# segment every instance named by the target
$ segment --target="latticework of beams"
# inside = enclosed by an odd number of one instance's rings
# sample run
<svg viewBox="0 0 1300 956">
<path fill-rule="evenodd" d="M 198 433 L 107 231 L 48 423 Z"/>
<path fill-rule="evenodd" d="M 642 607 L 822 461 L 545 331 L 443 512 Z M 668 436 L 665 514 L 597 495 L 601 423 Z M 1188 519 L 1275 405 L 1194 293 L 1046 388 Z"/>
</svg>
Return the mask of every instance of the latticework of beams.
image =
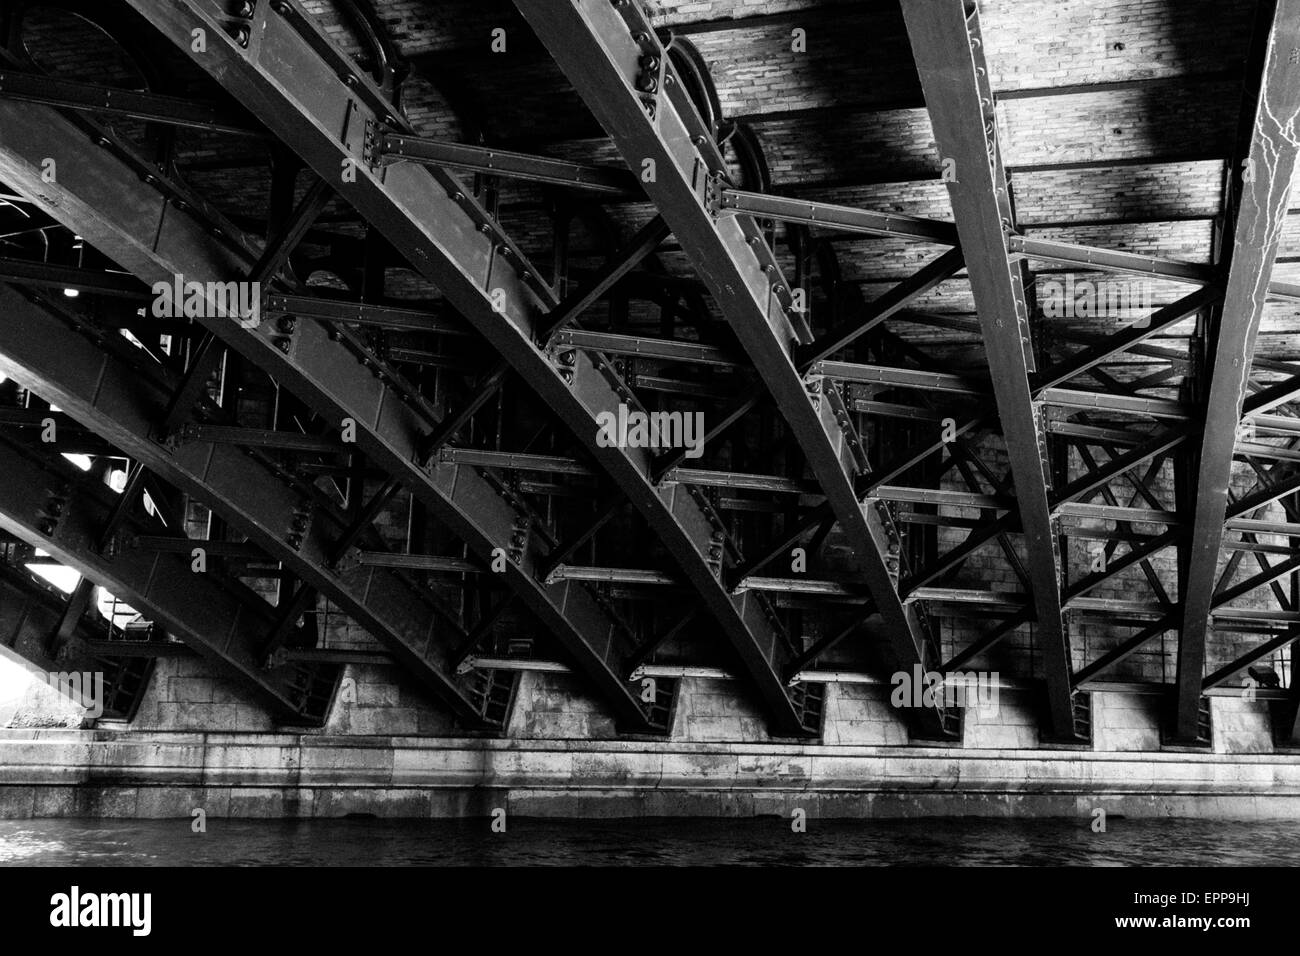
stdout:
<svg viewBox="0 0 1300 956">
<path fill-rule="evenodd" d="M 518 2 L 518 6 L 634 170 L 651 163 L 656 173 L 643 185 L 704 281 L 794 435 L 836 517 L 853 542 L 855 555 L 887 626 L 899 668 L 938 666 L 936 645 L 916 607 L 905 606 L 897 593 L 897 533 L 881 507 L 862 505 L 853 483 L 861 467 L 853 452 L 855 437 L 839 391 L 815 378 L 803 379 L 796 368 L 795 343 L 812 344 L 805 319 L 793 310 L 793 295 L 756 223 L 747 215 L 714 220 L 702 203 L 727 173 L 723 158 L 671 71 L 669 57 L 635 5 L 566 3 Z M 664 69 L 654 92 L 637 94 L 635 85 L 650 61 Z M 921 716 L 931 734 L 943 733 L 941 713 Z M 946 275 L 946 266 L 915 286 L 917 291 Z"/>
<path fill-rule="evenodd" d="M 314 404 L 339 426 L 346 417 L 357 424 L 357 448 L 410 484 L 417 496 L 488 561 L 496 548 L 509 549 L 525 518 L 473 471 L 440 463 L 429 469 L 421 467 L 429 420 L 376 378 L 325 327 L 314 322 L 262 324 L 248 329 L 213 308 L 203 320 L 221 340 Z M 57 217 L 148 281 L 172 281 L 177 274 L 198 282 L 223 282 L 243 274 L 256 258 L 236 241 L 214 238 L 208 228 L 140 179 L 130 166 L 42 107 L 3 103 L 0 112 L 18 111 L 20 115 L 6 115 L 0 135 L 0 165 L 7 181 L 47 197 L 53 187 L 40 181 L 40 160 L 47 155 L 63 156 L 67 171 L 58 184 Z M 615 661 L 620 631 L 595 602 L 569 585 L 545 586 L 526 569 L 546 556 L 524 549 L 519 560 L 509 562 L 502 578 L 525 593 L 531 607 L 572 650 L 585 671 L 598 681 L 629 725 L 654 730 L 645 721 L 645 711 Z M 138 235 L 158 236 L 156 246 L 142 246 Z M 152 224 L 164 219 L 161 234 Z M 280 343 L 293 342 L 286 352 Z"/>
<path fill-rule="evenodd" d="M 213 38 L 206 52 L 192 57 L 199 66 L 213 74 L 324 178 L 339 183 L 340 194 L 396 247 L 408 251 L 416 268 L 436 284 L 453 304 L 551 408 L 655 531 L 742 660 L 766 706 L 775 729 L 787 735 L 808 735 L 801 708 L 780 676 L 789 650 L 765 606 L 748 595 L 727 592 L 720 571 L 725 533 L 689 489 L 656 487 L 651 479 L 652 459 L 645 449 L 607 446 L 598 441 L 597 415 L 635 404 L 635 398 L 601 356 L 570 350 L 543 350 L 538 341 L 547 324 L 547 312 L 558 304 L 552 291 L 502 230 L 452 176 L 411 163 L 378 167 L 374 137 L 391 119 L 402 125 L 368 78 L 358 76 L 350 86 L 340 78 L 340 65 L 322 58 L 319 27 L 289 5 L 262 6 L 248 26 L 251 36 L 245 49 L 224 32 L 222 4 L 205 0 L 186 0 L 161 10 L 153 3 L 132 4 L 181 48 L 190 52 L 192 29 L 206 29 Z M 277 57 L 259 58 L 254 54 L 264 46 L 277 48 Z"/>
<path fill-rule="evenodd" d="M 221 568 L 265 574 L 278 603 L 260 651 L 264 663 L 333 648 L 299 646 L 324 606 L 388 645 L 469 726 L 488 728 L 463 676 L 509 654 L 565 652 L 628 732 L 665 731 L 663 703 L 639 698 L 640 665 L 722 651 L 782 737 L 817 733 L 799 674 L 868 659 L 872 668 L 944 670 L 981 660 L 1045 678 L 1051 738 L 1075 742 L 1099 673 L 1149 671 L 1177 647 L 1173 730 L 1181 743 L 1203 732 L 1208 688 L 1269 657 L 1283 665 L 1300 609 L 1293 314 L 1297 286 L 1271 275 L 1293 162 L 1293 4 L 1263 0 L 1255 50 L 1246 60 L 1242 144 L 1209 146 L 1197 172 L 1171 155 L 1137 173 L 1103 173 L 1108 162 L 1027 162 L 1025 154 L 1060 148 L 1017 112 L 1036 98 L 1099 88 L 1020 89 L 996 40 L 986 50 L 976 0 L 907 0 L 878 44 L 900 63 L 915 59 L 906 108 L 850 104 L 770 113 L 735 65 L 771 55 L 743 42 L 711 63 L 723 33 L 748 35 L 770 18 L 723 16 L 696 49 L 692 21 L 702 14 L 605 0 L 518 1 L 510 53 L 456 52 L 469 74 L 511 63 L 500 86 L 520 85 L 519 109 L 488 113 L 501 90 L 461 81 L 441 63 L 442 50 L 417 56 L 415 87 L 348 50 L 382 43 L 382 26 L 349 37 L 333 12 L 298 0 L 110 0 L 101 25 L 124 49 L 189 54 L 175 71 L 202 100 L 165 95 L 170 78 L 147 76 L 139 91 L 75 81 L 21 51 L 17 34 L 0 73 L 0 277 L 33 294 L 0 293 L 31 329 L 1 328 L 14 406 L 0 409 L 0 428 L 29 436 L 47 417 L 58 424 L 60 452 L 131 458 L 168 531 L 187 524 L 186 497 L 213 507 L 211 530 L 176 539 L 139 534 L 136 547 L 159 555 L 207 546 Z M 183 280 L 262 283 L 261 325 L 136 312 L 150 283 Z M 598 441 L 600 415 L 702 408 L 703 456 Z M 1041 306 L 1054 277 L 1075 272 L 1153 286 L 1157 298 L 1113 313 L 1054 315 Z M 901 180 L 871 166 L 877 124 L 901 109 L 936 141 L 912 143 L 925 154 Z M 954 714 L 909 710 L 910 730 L 952 737 Z M 73 594 L 55 631 L 75 643 L 89 587 Z M 1140 136 L 1106 144 L 1127 150 L 1116 168 L 1141 168 Z M 521 87 L 558 92 L 544 122 Z M 786 64 L 795 83 L 816 83 L 815 58 Z M 233 480 L 242 467 L 258 491 L 241 501 Z M 1060 55 L 1068 71 L 1094 71 L 1074 49 Z M 988 32 L 1019 28 L 985 9 Z M 106 374 L 92 361 L 96 348 L 110 356 Z"/>
</svg>

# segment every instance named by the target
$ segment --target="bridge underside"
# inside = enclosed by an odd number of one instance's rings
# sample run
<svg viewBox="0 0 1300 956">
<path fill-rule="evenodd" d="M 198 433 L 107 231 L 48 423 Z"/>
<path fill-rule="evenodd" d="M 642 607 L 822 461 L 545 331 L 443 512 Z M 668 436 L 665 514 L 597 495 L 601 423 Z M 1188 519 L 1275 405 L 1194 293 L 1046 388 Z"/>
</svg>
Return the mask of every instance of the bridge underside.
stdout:
<svg viewBox="0 0 1300 956">
<path fill-rule="evenodd" d="M 1300 244 L 1289 195 L 1300 138 L 1300 0 L 1146 3 L 1139 14 L 1051 0 L 786 1 L 757 16 L 742 2 L 284 0 L 5 0 L 0 15 L 0 643 L 38 671 L 105 675 L 103 718 L 139 730 L 235 730 L 662 741 L 666 740 L 1275 753 L 1300 742 L 1300 691 L 1291 651 L 1300 627 Z"/>
</svg>

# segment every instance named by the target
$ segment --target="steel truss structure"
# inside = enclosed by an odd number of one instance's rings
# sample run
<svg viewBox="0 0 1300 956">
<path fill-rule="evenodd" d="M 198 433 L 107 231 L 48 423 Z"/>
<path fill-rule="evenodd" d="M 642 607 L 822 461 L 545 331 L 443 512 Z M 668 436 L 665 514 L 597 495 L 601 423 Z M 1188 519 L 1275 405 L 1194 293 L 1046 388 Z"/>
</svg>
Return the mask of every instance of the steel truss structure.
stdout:
<svg viewBox="0 0 1300 956">
<path fill-rule="evenodd" d="M 854 660 L 885 675 L 997 661 L 1041 682 L 1043 739 L 1080 744 L 1089 734 L 1088 688 L 1173 635 L 1178 673 L 1168 685 L 1170 739 L 1205 743 L 1204 695 L 1266 661 L 1285 662 L 1300 625 L 1299 366 L 1253 354 L 1266 303 L 1300 299 L 1298 287 L 1272 277 L 1295 161 L 1298 96 L 1288 68 L 1300 40 L 1300 0 L 1265 2 L 1216 259 L 1209 265 L 1062 241 L 1019 225 L 977 4 L 963 0 L 907 0 L 901 15 L 944 174 L 951 221 L 776 193 L 758 139 L 743 119 L 725 117 L 703 56 L 627 0 L 516 0 L 525 22 L 608 141 L 603 161 L 424 135 L 402 108 L 401 70 L 387 41 L 357 63 L 298 0 L 120 0 L 113 15 L 66 3 L 108 31 L 147 21 L 151 48 L 186 57 L 201 99 L 46 75 L 11 50 L 0 73 L 0 179 L 78 258 L 0 255 L 0 370 L 22 389 L 0 412 L 0 460 L 36 484 L 6 482 L 0 520 L 17 549 L 39 547 L 148 613 L 171 636 L 227 664 L 290 721 L 321 723 L 344 652 L 307 625 L 329 607 L 373 636 L 471 731 L 500 732 L 518 670 L 489 662 L 557 654 L 607 706 L 624 734 L 670 730 L 675 681 L 644 679 L 648 661 L 734 668 L 780 738 L 816 736 L 825 695 L 815 665 Z M 81 588 L 63 607 L 24 570 L 21 549 L 0 580 L 33 614 L 1 618 L 7 643 L 45 669 L 57 659 L 132 661 L 118 712 L 129 716 L 159 647 L 103 650 Z M 1170 295 L 1117 329 L 1050 321 L 1037 297 L 1044 277 L 1063 271 L 1157 279 Z M 185 132 L 269 154 L 268 215 L 236 217 L 196 186 L 175 140 Z M 833 243 L 866 238 L 905 247 L 909 270 L 869 294 L 846 275 Z M 702 422 L 699 449 L 609 440 L 608 425 L 634 418 Z M 130 462 L 127 502 L 58 457 L 72 452 Z M 959 739 L 961 715 L 941 702 L 907 714 L 914 738 Z M 543 196 L 546 236 L 513 223 L 503 195 Z M 575 222 L 608 240 L 584 272 L 570 248 Z M 224 283 L 257 284 L 256 317 L 223 309 Z M 1210 653 L 1215 633 L 1261 634 L 1257 645 L 1226 661 Z M 912 330 L 968 335 L 976 359 L 941 352 Z M 137 509 L 143 495 L 181 503 L 161 530 Z M 158 284 L 193 296 L 194 309 L 158 314 Z M 1285 740 L 1300 734 L 1300 695 L 1277 703 Z M 931 307 L 938 292 L 970 294 L 969 315 Z M 217 563 L 211 578 L 188 571 L 194 547 Z M 211 511 L 206 532 L 183 519 L 190 501 Z M 52 486 L 66 511 L 44 530 Z M 191 620 L 196 587 L 217 611 Z M 61 437 L 51 448 L 33 438 L 48 420 Z"/>
</svg>

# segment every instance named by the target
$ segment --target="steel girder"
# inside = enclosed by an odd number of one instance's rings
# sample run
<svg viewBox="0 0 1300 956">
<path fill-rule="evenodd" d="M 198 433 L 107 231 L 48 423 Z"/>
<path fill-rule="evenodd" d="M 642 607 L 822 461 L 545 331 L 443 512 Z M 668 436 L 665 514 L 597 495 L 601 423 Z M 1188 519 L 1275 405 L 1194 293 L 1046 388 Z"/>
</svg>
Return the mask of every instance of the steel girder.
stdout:
<svg viewBox="0 0 1300 956">
<path fill-rule="evenodd" d="M 264 669 L 259 651 L 261 640 L 274 618 L 271 607 L 242 585 L 191 571 L 189 556 L 135 551 L 98 550 L 97 545 L 118 498 L 96 474 L 79 471 L 48 445 L 33 450 L 13 443 L 10 436 L 0 440 L 0 526 L 107 589 L 231 672 L 272 706 L 277 715 L 290 722 L 318 726 L 324 723 L 342 670 L 335 665 L 295 665 Z M 132 518 L 123 518 L 122 529 L 132 528 Z"/>
<path fill-rule="evenodd" d="M 356 69 L 293 0 L 256 3 L 251 18 L 239 25 L 247 39 L 244 45 L 226 33 L 231 20 L 218 0 L 129 0 L 130 4 L 188 54 L 194 28 L 207 30 L 207 51 L 190 56 L 276 134 L 413 263 L 484 336 L 558 416 L 642 514 L 729 639 L 765 703 L 775 732 L 799 736 L 815 735 L 818 729 L 805 725 L 801 692 L 791 690 L 780 676 L 790 654 L 775 618 L 761 600 L 728 591 L 722 580 L 725 528 L 695 489 L 654 485 L 651 450 L 600 446 L 596 416 L 636 401 L 602 355 L 546 347 L 538 340 L 556 303 L 555 294 L 473 198 L 447 172 L 407 163 L 384 165 L 379 144 L 384 129 L 410 132 L 370 80 Z M 587 653 L 613 674 L 621 667 L 611 639 L 593 639 Z M 530 590 L 546 589 L 531 573 L 535 563 L 529 553 L 518 571 Z M 342 181 L 343 170 L 355 173 L 355 181 Z"/>
<path fill-rule="evenodd" d="M 383 132 L 378 146 L 385 162 L 414 162 L 542 183 L 563 185 L 630 198 L 639 193 L 637 177 L 628 170 L 527 155 L 497 148 L 449 142 L 388 132 Z"/>
<path fill-rule="evenodd" d="M 863 468 L 855 456 L 850 422 L 837 388 L 823 388 L 820 377 L 804 378 L 798 373 L 796 348 L 813 340 L 805 321 L 794 311 L 791 293 L 758 227 L 750 216 L 715 217 L 707 210 L 726 177 L 726 164 L 669 65 L 669 58 L 636 3 L 519 0 L 515 3 L 634 170 L 653 162 L 654 177 L 643 185 L 705 283 L 785 419 L 844 530 L 854 544 L 865 578 L 886 625 L 897 666 L 933 669 L 940 664 L 936 646 L 917 608 L 905 606 L 897 594 L 898 538 L 883 504 L 863 506 L 853 482 Z M 917 730 L 942 736 L 944 719 L 938 710 L 918 716 Z"/>
<path fill-rule="evenodd" d="M 235 135 L 261 136 L 246 119 L 212 104 L 200 103 L 188 98 L 147 93 L 8 70 L 0 70 L 0 97 L 117 117 L 136 119 Z"/>
<path fill-rule="evenodd" d="M 0 97 L 100 115 L 131 118 L 167 125 L 264 139 L 266 132 L 236 113 L 192 99 L 134 91 L 0 69 Z M 414 136 L 382 129 L 374 145 L 380 162 L 412 162 L 630 197 L 640 194 L 638 179 L 626 169 L 564 160 L 475 145 Z M 739 214 L 825 228 L 832 231 L 896 237 L 950 245 L 957 244 L 955 228 L 947 222 L 724 187 L 716 195 L 718 214 Z M 1212 269 L 1207 266 L 1143 254 L 1087 246 L 1014 234 L 1008 240 L 1014 254 L 1046 262 L 1099 271 L 1155 277 L 1199 286 L 1212 282 Z M 1300 300 L 1300 286 L 1276 280 L 1268 285 L 1269 296 L 1279 299 Z"/>
<path fill-rule="evenodd" d="M 0 647 L 5 647 L 42 673 L 45 678 L 62 673 L 104 674 L 103 717 L 131 720 L 147 689 L 153 668 L 150 658 L 106 657 L 92 649 L 92 643 L 103 644 L 104 634 L 89 621 L 85 613 L 77 613 L 71 603 L 77 592 L 64 599 L 49 585 L 37 580 L 25 569 L 0 561 Z M 55 637 L 61 634 L 66 640 L 54 649 Z M 57 689 L 64 689 L 56 677 L 53 682 Z M 68 619 L 69 610 L 76 618 Z"/>
<path fill-rule="evenodd" d="M 1250 142 L 1239 184 L 1231 241 L 1226 247 L 1226 276 L 1223 301 L 1216 312 L 1207 343 L 1204 429 L 1196 467 L 1194 515 L 1182 593 L 1183 617 L 1178 654 L 1177 679 L 1178 690 L 1174 732 L 1178 739 L 1195 740 L 1215 580 L 1224 530 L 1235 445 L 1249 383 L 1254 345 L 1263 311 L 1272 268 L 1285 225 L 1292 178 L 1300 145 L 1300 84 L 1296 76 L 1293 51 L 1300 47 L 1300 0 L 1277 0 L 1272 10 L 1256 98 L 1249 104 Z"/>
<path fill-rule="evenodd" d="M 1036 618 L 1036 630 L 1048 692 L 1050 728 L 1055 735 L 1067 739 L 1075 737 L 1069 640 L 1062 609 L 1062 565 L 1049 502 L 1051 471 L 1048 440 L 1040 404 L 1034 400 L 1029 380 L 1033 359 L 1024 281 L 1028 271 L 1014 261 L 1007 240 L 1014 223 L 1009 189 L 996 138 L 996 116 L 983 53 L 977 8 L 964 0 L 917 0 L 903 4 L 904 16 L 940 155 L 955 160 L 957 178 L 947 186 L 983 334 L 989 367 L 1012 472 L 1028 556 Z"/>
<path fill-rule="evenodd" d="M 283 562 L 299 579 L 331 599 L 394 651 L 417 678 L 432 688 L 459 718 L 475 729 L 489 728 L 471 682 L 454 674 L 435 609 L 411 585 L 388 573 L 347 561 L 330 567 L 337 530 L 324 512 L 318 512 L 301 532 L 294 529 L 295 520 L 313 510 L 310 501 L 236 446 L 199 439 L 166 440 L 157 423 L 174 390 L 147 369 L 133 366 L 11 289 L 0 286 L 0 309 L 13 320 L 0 326 L 0 369 L 94 430 L 142 465 L 213 509 L 273 559 Z M 259 655 L 265 659 L 265 642 L 279 613 L 277 609 L 260 635 Z"/>
<path fill-rule="evenodd" d="M 544 584 L 534 571 L 548 559 L 544 543 L 526 532 L 527 515 L 508 502 L 475 469 L 435 462 L 422 465 L 432 414 L 424 403 L 406 404 L 407 396 L 371 373 L 345 344 L 336 341 L 338 326 L 307 320 L 263 322 L 253 329 L 206 309 L 197 321 L 336 425 L 348 418 L 356 423 L 357 448 L 412 490 L 440 521 L 469 544 L 486 562 L 497 547 L 514 556 L 502 576 L 572 655 L 628 728 L 661 733 L 665 728 L 648 720 L 649 708 L 640 701 L 621 666 L 620 626 L 579 583 Z M 258 258 L 244 243 L 213 233 L 211 227 L 161 194 L 128 163 L 109 150 L 97 148 L 87 134 L 48 108 L 0 101 L 0 176 L 115 261 L 148 282 L 171 282 L 176 274 L 197 282 L 236 280 L 247 274 Z M 42 156 L 59 156 L 59 182 L 44 183 L 39 173 Z M 419 665 L 424 679 L 445 686 L 429 665 Z M 518 551 L 511 540 L 522 533 L 528 539 Z M 433 645 L 421 645 L 421 652 L 438 653 Z"/>
</svg>

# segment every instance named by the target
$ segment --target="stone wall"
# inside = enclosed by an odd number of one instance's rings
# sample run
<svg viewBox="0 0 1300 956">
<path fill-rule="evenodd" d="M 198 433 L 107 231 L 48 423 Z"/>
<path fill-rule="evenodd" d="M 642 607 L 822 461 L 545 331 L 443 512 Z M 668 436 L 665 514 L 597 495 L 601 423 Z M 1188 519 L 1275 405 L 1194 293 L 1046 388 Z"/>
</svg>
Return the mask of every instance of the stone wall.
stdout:
<svg viewBox="0 0 1300 956">
<path fill-rule="evenodd" d="M 223 735 L 283 732 L 263 706 L 201 657 L 160 658 L 151 685 L 128 732 Z M 325 738 L 376 737 L 456 738 L 464 733 L 431 695 L 392 664 L 349 665 L 325 727 L 301 733 Z M 590 694 L 576 675 L 528 670 L 521 674 L 503 738 L 516 741 L 613 741 L 621 737 L 605 703 Z M 724 743 L 780 746 L 790 740 L 770 735 L 762 710 L 742 680 L 685 676 L 677 682 L 670 732 L 663 746 Z M 910 739 L 905 711 L 891 704 L 892 685 L 881 683 L 838 682 L 826 684 L 820 746 L 902 748 L 919 742 Z M 987 711 L 973 704 L 964 708 L 962 748 L 969 751 L 1044 748 L 1038 734 L 1041 690 L 1001 674 L 994 707 Z M 1092 692 L 1093 753 L 1158 752 L 1162 749 L 1159 719 L 1161 698 L 1155 694 L 1116 690 Z M 1220 695 L 1212 698 L 1215 753 L 1228 754 L 1273 753 L 1267 701 Z M 129 725 L 104 719 L 99 727 L 126 730 Z"/>
<path fill-rule="evenodd" d="M 395 817 L 486 817 L 499 808 L 517 816 L 789 816 L 795 809 L 816 817 L 1054 816 L 1090 821 L 1096 809 L 1131 816 L 1200 816 L 1224 819 L 1294 818 L 1300 811 L 1300 757 L 1269 754 L 1080 752 L 1071 750 L 761 743 L 538 740 L 271 734 L 128 733 L 57 730 L 7 731 L 0 741 L 0 817 L 73 816 L 191 818 L 198 809 L 209 817 L 338 817 L 355 814 Z"/>
</svg>

